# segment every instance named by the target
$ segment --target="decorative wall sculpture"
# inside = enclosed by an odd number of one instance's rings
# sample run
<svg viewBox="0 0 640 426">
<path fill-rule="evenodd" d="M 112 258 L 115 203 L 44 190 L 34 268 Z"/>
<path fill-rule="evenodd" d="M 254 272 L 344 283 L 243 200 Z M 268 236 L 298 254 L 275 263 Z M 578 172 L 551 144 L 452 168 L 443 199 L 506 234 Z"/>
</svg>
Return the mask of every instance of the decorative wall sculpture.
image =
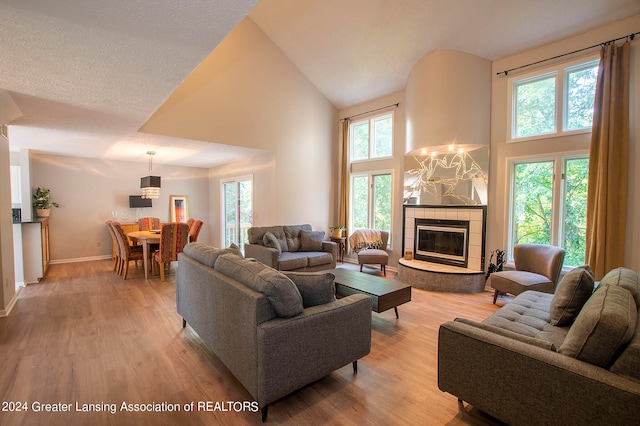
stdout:
<svg viewBox="0 0 640 426">
<path fill-rule="evenodd" d="M 449 204 L 482 205 L 487 204 L 487 191 L 488 179 L 486 162 L 488 162 L 488 147 L 484 147 L 471 152 L 462 149 L 449 151 L 443 154 L 435 154 L 424 156 L 405 157 L 405 183 L 404 204 Z M 416 163 L 417 167 L 406 169 Z M 472 153 L 478 160 L 472 158 Z"/>
</svg>

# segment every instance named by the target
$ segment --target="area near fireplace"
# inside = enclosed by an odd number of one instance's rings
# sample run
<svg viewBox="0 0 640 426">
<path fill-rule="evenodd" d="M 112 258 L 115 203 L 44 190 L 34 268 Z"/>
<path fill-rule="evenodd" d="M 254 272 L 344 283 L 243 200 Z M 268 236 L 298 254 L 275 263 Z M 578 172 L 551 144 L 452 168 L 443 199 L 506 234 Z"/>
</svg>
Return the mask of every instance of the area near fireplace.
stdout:
<svg viewBox="0 0 640 426">
<path fill-rule="evenodd" d="M 485 265 L 484 258 L 486 235 L 486 206 L 461 206 L 404 205 L 403 250 L 405 257 L 400 259 L 398 272 L 400 280 L 415 287 L 429 290 L 459 292 L 478 292 L 484 290 L 484 273 Z"/>
</svg>

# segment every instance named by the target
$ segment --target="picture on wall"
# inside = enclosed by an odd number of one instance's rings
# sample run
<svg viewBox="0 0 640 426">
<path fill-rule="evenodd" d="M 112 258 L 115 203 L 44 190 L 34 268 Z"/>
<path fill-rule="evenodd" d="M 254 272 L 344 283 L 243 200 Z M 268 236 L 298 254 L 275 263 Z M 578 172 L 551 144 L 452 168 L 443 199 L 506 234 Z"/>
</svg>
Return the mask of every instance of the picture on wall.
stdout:
<svg viewBox="0 0 640 426">
<path fill-rule="evenodd" d="M 178 196 L 170 195 L 170 218 L 171 222 L 180 222 L 184 223 L 187 222 L 189 216 L 188 213 L 188 196 Z"/>
</svg>

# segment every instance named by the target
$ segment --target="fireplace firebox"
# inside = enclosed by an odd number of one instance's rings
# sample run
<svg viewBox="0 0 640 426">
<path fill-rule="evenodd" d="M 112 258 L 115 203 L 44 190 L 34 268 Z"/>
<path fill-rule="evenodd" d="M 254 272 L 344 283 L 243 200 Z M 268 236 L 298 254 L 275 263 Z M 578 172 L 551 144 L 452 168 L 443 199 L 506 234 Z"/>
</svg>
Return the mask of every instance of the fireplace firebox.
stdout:
<svg viewBox="0 0 640 426">
<path fill-rule="evenodd" d="M 459 220 L 431 219 L 423 219 L 417 218 L 415 221 L 415 242 L 414 255 L 415 259 L 461 267 L 466 268 L 468 263 L 469 227 L 469 221 Z"/>
</svg>

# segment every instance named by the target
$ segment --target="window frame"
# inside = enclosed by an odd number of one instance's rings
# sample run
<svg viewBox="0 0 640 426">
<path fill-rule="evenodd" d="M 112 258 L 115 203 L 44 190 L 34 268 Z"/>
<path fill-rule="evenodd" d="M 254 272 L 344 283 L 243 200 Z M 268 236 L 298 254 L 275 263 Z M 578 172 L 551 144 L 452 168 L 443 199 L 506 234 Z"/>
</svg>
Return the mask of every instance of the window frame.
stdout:
<svg viewBox="0 0 640 426">
<path fill-rule="evenodd" d="M 597 66 L 599 61 L 599 56 L 595 55 L 588 55 L 575 60 L 566 62 L 525 74 L 514 76 L 508 79 L 507 89 L 508 115 L 507 120 L 506 139 L 507 143 L 516 143 L 578 134 L 591 133 L 591 127 L 571 130 L 566 130 L 566 121 L 567 117 L 566 112 L 568 100 L 568 74 L 577 70 L 587 68 L 590 66 Z M 515 133 L 516 129 L 515 121 L 517 116 L 516 111 L 517 104 L 515 87 L 520 84 L 538 81 L 555 74 L 555 131 L 553 132 L 521 137 L 517 137 Z"/>
<path fill-rule="evenodd" d="M 378 170 L 375 170 L 356 172 L 351 173 L 349 177 L 349 222 L 348 226 L 351 233 L 358 229 L 364 229 L 354 227 L 354 214 L 353 216 L 354 201 L 353 182 L 355 178 L 367 176 L 368 182 L 368 194 L 367 217 L 367 228 L 373 229 L 375 205 L 374 181 L 373 180 L 375 176 L 390 176 L 391 182 L 390 181 L 391 190 L 389 203 L 390 207 L 390 220 L 389 239 L 387 243 L 387 248 L 391 247 L 392 232 L 394 213 L 395 210 L 393 201 L 394 197 L 394 171 L 391 169 L 382 169 Z"/>
<path fill-rule="evenodd" d="M 589 158 L 589 150 L 580 150 L 578 151 L 553 153 L 553 155 L 545 155 L 507 158 L 507 167 L 509 175 L 509 186 L 508 191 L 507 214 L 508 222 L 506 239 L 507 255 L 507 263 L 513 263 L 514 231 L 515 173 L 515 167 L 520 164 L 525 164 L 543 162 L 553 162 L 552 193 L 551 229 L 550 244 L 564 248 L 564 221 L 566 214 L 566 203 L 564 202 L 566 195 L 566 165 L 568 161 L 572 160 Z M 579 265 L 568 265 L 563 267 L 563 270 L 568 270 Z"/>
<path fill-rule="evenodd" d="M 225 185 L 233 183 L 238 188 L 239 183 L 249 181 L 251 184 L 251 217 L 252 215 L 251 227 L 254 223 L 255 189 L 254 175 L 253 174 L 230 177 L 220 179 L 220 204 L 221 218 L 220 224 L 221 238 L 221 246 L 227 246 L 226 236 L 227 236 L 225 227 L 226 225 L 226 212 Z M 241 238 L 238 245 L 242 253 L 244 253 L 244 245 Z M 239 220 L 238 227 L 239 231 L 242 232 L 242 225 Z M 236 216 L 237 220 L 238 216 Z"/>
<path fill-rule="evenodd" d="M 355 163 L 388 159 L 392 159 L 394 155 L 395 137 L 394 139 L 395 127 L 395 118 L 394 111 L 391 111 L 380 114 L 372 115 L 350 123 L 349 134 L 349 155 L 350 163 Z M 391 140 L 390 155 L 382 156 L 371 156 L 375 151 L 375 122 L 381 120 L 390 118 L 392 124 L 391 135 Z M 353 128 L 364 123 L 368 123 L 369 134 L 368 153 L 367 158 L 362 158 L 354 159 L 354 133 Z"/>
</svg>

